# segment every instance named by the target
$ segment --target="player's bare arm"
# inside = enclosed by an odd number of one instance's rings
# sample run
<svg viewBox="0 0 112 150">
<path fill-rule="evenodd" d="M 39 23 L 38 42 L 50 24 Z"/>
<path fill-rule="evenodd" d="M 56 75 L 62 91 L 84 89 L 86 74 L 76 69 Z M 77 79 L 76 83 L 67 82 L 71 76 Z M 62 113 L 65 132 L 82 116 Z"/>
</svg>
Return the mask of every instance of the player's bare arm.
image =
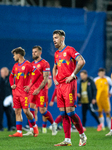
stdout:
<svg viewBox="0 0 112 150">
<path fill-rule="evenodd" d="M 85 65 L 85 61 L 83 57 L 80 55 L 76 58 L 77 63 L 78 62 L 75 69 L 73 73 L 76 75 L 83 67 Z"/>
<path fill-rule="evenodd" d="M 53 76 L 54 84 L 57 85 L 59 84 L 56 79 L 55 77 L 56 77 L 57 68 L 56 64 L 54 64 L 53 71 Z"/>
<path fill-rule="evenodd" d="M 76 58 L 77 63 L 76 67 L 74 71 L 71 76 L 67 77 L 66 82 L 66 83 L 70 83 L 75 77 L 75 76 L 82 68 L 85 64 L 85 62 L 84 58 L 80 55 Z"/>
<path fill-rule="evenodd" d="M 48 79 L 48 90 L 52 85 L 52 79 Z"/>
<path fill-rule="evenodd" d="M 44 78 L 42 82 L 38 88 L 39 89 L 36 89 L 33 93 L 33 95 L 37 95 L 40 91 L 43 87 L 44 89 L 44 87 L 48 81 L 49 73 L 50 72 L 43 72 L 43 78 Z"/>
</svg>

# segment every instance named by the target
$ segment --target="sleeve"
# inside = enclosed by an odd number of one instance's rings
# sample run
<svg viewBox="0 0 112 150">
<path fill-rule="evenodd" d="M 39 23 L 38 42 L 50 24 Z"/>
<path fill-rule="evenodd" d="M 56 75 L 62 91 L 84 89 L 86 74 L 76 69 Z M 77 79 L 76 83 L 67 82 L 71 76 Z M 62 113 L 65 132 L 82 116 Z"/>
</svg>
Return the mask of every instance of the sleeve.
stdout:
<svg viewBox="0 0 112 150">
<path fill-rule="evenodd" d="M 55 89 L 52 96 L 51 102 L 54 102 L 54 98 L 57 94 L 57 89 L 55 87 Z"/>
<path fill-rule="evenodd" d="M 76 59 L 80 54 L 80 53 L 76 51 L 72 46 L 70 50 L 69 51 L 69 52 L 72 58 L 76 60 Z"/>
<path fill-rule="evenodd" d="M 49 77 L 48 79 L 52 79 L 51 71 L 50 70 Z"/>
<path fill-rule="evenodd" d="M 10 86 L 14 85 L 14 74 L 15 66 L 13 66 L 11 73 L 9 77 Z"/>
<path fill-rule="evenodd" d="M 45 62 L 43 66 L 43 72 L 49 72 L 50 70 L 50 66 L 48 62 Z"/>
<path fill-rule="evenodd" d="M 40 76 L 41 74 L 39 70 L 37 68 L 33 68 L 32 64 L 31 67 L 32 68 L 31 71 L 31 82 L 29 86 L 31 87 L 37 80 Z"/>
</svg>

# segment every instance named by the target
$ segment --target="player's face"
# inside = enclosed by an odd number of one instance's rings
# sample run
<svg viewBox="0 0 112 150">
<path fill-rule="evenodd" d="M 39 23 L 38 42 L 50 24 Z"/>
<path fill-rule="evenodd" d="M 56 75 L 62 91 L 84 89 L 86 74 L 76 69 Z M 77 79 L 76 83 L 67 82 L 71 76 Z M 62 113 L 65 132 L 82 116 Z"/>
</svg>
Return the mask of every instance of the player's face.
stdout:
<svg viewBox="0 0 112 150">
<path fill-rule="evenodd" d="M 53 41 L 56 49 L 57 48 L 58 48 L 62 45 L 63 41 L 63 37 L 58 34 L 54 34 L 53 37 Z"/>
<path fill-rule="evenodd" d="M 81 80 L 87 80 L 87 74 L 86 74 L 82 72 L 81 74 L 80 72 L 80 76 Z"/>
<path fill-rule="evenodd" d="M 14 56 L 13 57 L 15 61 L 18 61 L 19 59 L 19 54 L 14 53 Z"/>
<path fill-rule="evenodd" d="M 100 78 L 104 78 L 105 74 L 105 71 L 100 71 L 98 74 Z"/>
<path fill-rule="evenodd" d="M 6 74 L 4 69 L 1 69 L 1 77 L 4 78 L 5 78 Z"/>
<path fill-rule="evenodd" d="M 34 60 L 38 59 L 41 55 L 41 51 L 38 50 L 38 48 L 34 48 L 33 50 L 32 48 L 32 57 Z"/>
</svg>

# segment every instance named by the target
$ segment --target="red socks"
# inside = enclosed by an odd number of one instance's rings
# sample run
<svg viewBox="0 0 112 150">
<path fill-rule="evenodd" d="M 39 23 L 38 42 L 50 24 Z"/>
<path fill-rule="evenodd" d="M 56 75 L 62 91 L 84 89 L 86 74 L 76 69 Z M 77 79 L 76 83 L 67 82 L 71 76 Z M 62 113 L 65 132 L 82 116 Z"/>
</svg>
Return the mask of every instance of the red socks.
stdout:
<svg viewBox="0 0 112 150">
<path fill-rule="evenodd" d="M 65 135 L 65 138 L 71 138 L 71 120 L 69 116 L 68 115 L 64 115 L 63 118 L 63 127 Z"/>
<path fill-rule="evenodd" d="M 62 120 L 62 116 L 60 115 L 56 118 L 55 123 L 59 124 L 57 123 L 60 123 Z"/>
<path fill-rule="evenodd" d="M 50 112 L 48 110 L 43 114 L 41 115 L 45 116 L 50 123 L 53 124 L 54 121 L 52 116 Z"/>
</svg>

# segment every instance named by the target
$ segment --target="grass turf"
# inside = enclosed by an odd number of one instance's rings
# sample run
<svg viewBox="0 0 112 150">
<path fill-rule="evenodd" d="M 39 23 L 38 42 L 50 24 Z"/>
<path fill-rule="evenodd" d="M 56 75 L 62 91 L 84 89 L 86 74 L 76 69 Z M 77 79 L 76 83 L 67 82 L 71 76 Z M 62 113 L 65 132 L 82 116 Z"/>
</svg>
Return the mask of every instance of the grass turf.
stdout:
<svg viewBox="0 0 112 150">
<path fill-rule="evenodd" d="M 39 133 L 38 137 L 34 137 L 30 136 L 26 137 L 8 137 L 9 134 L 12 134 L 16 132 L 12 131 L 9 132 L 6 130 L 2 132 L 0 132 L 0 149 L 3 150 L 68 150 L 89 150 L 111 150 L 112 148 L 112 135 L 111 137 L 107 137 L 104 135 L 110 131 L 107 129 L 104 131 L 97 132 L 95 128 L 87 128 L 87 130 L 85 133 L 88 139 L 87 142 L 86 146 L 80 147 L 78 146 L 79 142 L 79 136 L 78 132 L 73 132 L 71 133 L 72 145 L 71 147 L 54 147 L 54 144 L 56 144 L 63 141 L 64 139 L 64 135 L 63 130 L 57 132 L 59 133 L 55 136 L 53 136 L 52 137 L 51 132 L 48 128 L 48 130 L 47 134 L 43 134 L 41 133 L 41 129 L 39 129 L 40 133 Z M 22 132 L 25 133 L 25 131 Z"/>
</svg>

